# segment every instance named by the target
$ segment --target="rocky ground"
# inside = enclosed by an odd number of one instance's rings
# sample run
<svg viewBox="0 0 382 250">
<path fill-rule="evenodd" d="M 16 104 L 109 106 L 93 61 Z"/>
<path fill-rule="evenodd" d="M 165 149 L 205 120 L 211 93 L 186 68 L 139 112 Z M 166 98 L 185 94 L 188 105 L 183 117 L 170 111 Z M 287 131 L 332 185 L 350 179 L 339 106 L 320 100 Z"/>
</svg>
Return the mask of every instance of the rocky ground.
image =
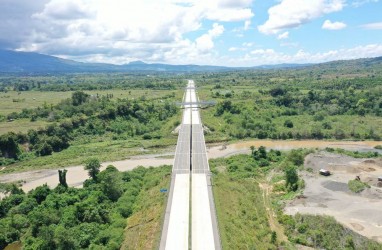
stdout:
<svg viewBox="0 0 382 250">
<path fill-rule="evenodd" d="M 382 175 L 382 158 L 374 159 L 358 159 L 347 156 L 323 152 L 308 155 L 305 160 L 305 168 L 310 171 L 302 171 L 301 176 L 305 182 L 305 189 L 302 197 L 291 202 L 285 207 L 285 213 L 290 214 L 302 213 L 313 214 L 323 214 L 335 217 L 339 222 L 361 234 L 369 238 L 382 242 L 382 189 L 378 183 L 378 177 Z M 361 181 L 368 183 L 371 187 L 357 194 L 350 191 L 348 187 L 348 181 L 356 178 L 358 175 Z M 318 172 L 321 168 L 331 171 L 332 175 L 327 177 L 319 175 Z"/>
</svg>

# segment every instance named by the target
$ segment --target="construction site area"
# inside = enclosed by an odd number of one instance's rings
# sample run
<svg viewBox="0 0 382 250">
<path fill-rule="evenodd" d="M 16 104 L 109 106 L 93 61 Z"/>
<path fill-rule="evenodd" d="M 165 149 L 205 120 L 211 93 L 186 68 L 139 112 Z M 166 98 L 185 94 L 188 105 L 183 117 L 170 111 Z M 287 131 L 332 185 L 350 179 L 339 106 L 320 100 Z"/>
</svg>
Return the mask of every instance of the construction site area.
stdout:
<svg viewBox="0 0 382 250">
<path fill-rule="evenodd" d="M 382 172 L 382 158 L 376 158 L 372 159 L 358 158 L 321 151 L 323 152 L 309 154 L 305 159 L 305 170 L 300 172 L 300 176 L 305 180 L 305 188 L 302 195 L 287 204 L 285 208 L 285 213 L 292 215 L 297 213 L 306 214 L 316 214 L 333 216 L 336 220 L 360 234 L 376 241 L 382 242 L 382 219 L 381 215 L 382 199 L 382 184 L 381 180 Z M 365 184 L 365 190 L 355 193 L 349 189 L 349 181 L 356 180 Z M 330 172 L 329 176 L 319 175 L 322 168 Z"/>
</svg>

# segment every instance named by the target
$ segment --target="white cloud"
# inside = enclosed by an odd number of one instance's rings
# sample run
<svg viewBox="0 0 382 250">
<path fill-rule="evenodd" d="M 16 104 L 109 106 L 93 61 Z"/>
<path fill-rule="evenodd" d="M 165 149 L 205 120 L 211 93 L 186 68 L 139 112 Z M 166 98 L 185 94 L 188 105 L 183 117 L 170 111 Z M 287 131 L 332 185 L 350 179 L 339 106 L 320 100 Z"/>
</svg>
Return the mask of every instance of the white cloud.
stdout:
<svg viewBox="0 0 382 250">
<path fill-rule="evenodd" d="M 202 52 L 207 52 L 213 48 L 214 46 L 214 44 L 213 39 L 221 35 L 224 31 L 224 26 L 214 23 L 212 29 L 208 31 L 209 32 L 199 37 L 195 40 L 197 49 Z"/>
<path fill-rule="evenodd" d="M 332 22 L 329 20 L 325 20 L 322 26 L 322 29 L 331 30 L 340 30 L 346 28 L 347 25 L 345 23 L 341 22 Z"/>
<path fill-rule="evenodd" d="M 354 7 L 359 7 L 365 4 L 372 3 L 376 3 L 380 1 L 378 0 L 356 0 L 354 1 L 350 4 Z"/>
<path fill-rule="evenodd" d="M 282 40 L 283 39 L 287 39 L 289 36 L 289 32 L 287 31 L 283 33 L 278 35 L 277 39 Z"/>
<path fill-rule="evenodd" d="M 310 1 L 302 0 L 282 0 L 280 3 L 272 7 L 268 11 L 269 17 L 267 21 L 262 25 L 258 26 L 259 31 L 265 34 L 276 34 L 285 29 L 297 27 L 321 16 L 325 14 L 342 10 L 345 5 L 345 0 L 308 0 Z"/>
<path fill-rule="evenodd" d="M 276 54 L 276 52 L 272 49 L 257 49 L 255 50 L 254 50 L 250 52 L 252 55 L 263 56 L 267 56 Z"/>
<path fill-rule="evenodd" d="M 318 53 L 311 53 L 303 50 L 299 50 L 293 54 L 289 54 L 281 52 L 276 51 L 272 49 L 258 49 L 254 50 L 247 54 L 242 58 L 228 60 L 233 65 L 243 66 L 248 65 L 255 65 L 253 66 L 268 64 L 295 63 L 317 63 L 330 61 L 337 60 L 344 60 L 362 58 L 368 58 L 373 57 L 382 56 L 382 44 L 370 44 L 363 46 L 358 46 L 353 48 L 334 50 Z"/>
<path fill-rule="evenodd" d="M 253 1 L 251 0 L 218 0 L 218 6 L 222 7 L 235 8 L 241 8 L 251 6 L 251 5 Z"/>
<path fill-rule="evenodd" d="M 162 61 L 168 60 L 173 61 L 177 55 L 188 55 L 191 61 L 200 57 L 206 62 L 204 57 L 200 55 L 201 51 L 213 49 L 214 43 L 213 39 L 224 31 L 224 27 L 220 25 L 193 41 L 184 38 L 187 33 L 200 30 L 204 21 L 209 20 L 218 22 L 249 21 L 254 15 L 251 9 L 252 0 L 215 0 L 211 1 L 197 0 L 123 0 L 36 0 L 32 1 L 18 0 L 1 0 L 0 14 L 0 48 L 15 49 L 26 51 L 32 51 L 75 58 L 85 61 L 94 60 L 98 61 L 103 60 L 118 63 L 126 63 L 132 59 Z"/>
<path fill-rule="evenodd" d="M 382 22 L 378 22 L 374 23 L 370 23 L 360 26 L 365 29 L 376 30 L 381 30 L 382 28 Z"/>
<path fill-rule="evenodd" d="M 227 22 L 236 21 L 240 21 L 252 18 L 254 15 L 251 9 L 250 8 L 246 8 L 244 9 L 210 9 L 207 14 L 206 12 L 206 17 L 211 20 L 222 21 Z"/>
<path fill-rule="evenodd" d="M 244 46 L 247 47 L 251 47 L 255 44 L 251 42 L 245 42 L 241 44 Z"/>
<path fill-rule="evenodd" d="M 241 51 L 245 51 L 248 49 L 244 47 L 245 48 L 241 47 L 231 47 L 227 50 L 230 52 Z"/>
<path fill-rule="evenodd" d="M 43 12 L 33 15 L 35 17 L 45 19 L 65 20 L 82 19 L 90 17 L 93 13 L 93 9 L 91 3 L 87 1 L 63 0 L 53 0 L 45 5 Z"/>
</svg>

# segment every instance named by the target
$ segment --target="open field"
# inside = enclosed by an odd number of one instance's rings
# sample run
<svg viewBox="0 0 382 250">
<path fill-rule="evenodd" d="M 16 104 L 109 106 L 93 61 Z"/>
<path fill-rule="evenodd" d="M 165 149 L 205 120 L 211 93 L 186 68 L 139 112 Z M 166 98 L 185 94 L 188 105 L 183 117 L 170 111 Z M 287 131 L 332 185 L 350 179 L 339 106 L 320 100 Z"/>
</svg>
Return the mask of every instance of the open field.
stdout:
<svg viewBox="0 0 382 250">
<path fill-rule="evenodd" d="M 7 115 L 13 112 L 19 112 L 23 109 L 27 108 L 28 109 L 34 108 L 41 107 L 45 104 L 46 105 L 54 105 L 60 102 L 61 100 L 69 98 L 73 92 L 67 91 L 69 92 L 51 92 L 29 91 L 24 91 L 20 92 L 14 91 L 9 91 L 5 93 L 0 91 L 0 115 Z"/>
<path fill-rule="evenodd" d="M 5 93 L 0 91 L 0 115 L 7 115 L 13 112 L 19 112 L 24 108 L 31 109 L 41 107 L 47 104 L 49 108 L 51 104 L 54 105 L 65 99 L 70 98 L 72 95 L 73 91 L 24 91 L 20 92 L 14 91 L 9 91 Z M 137 89 L 126 90 L 118 89 L 112 89 L 110 90 L 101 90 L 83 91 L 86 93 L 96 96 L 97 94 L 100 96 L 105 96 L 108 94 L 112 94 L 114 98 L 130 98 L 128 99 L 138 98 L 144 96 L 148 99 L 153 99 L 160 98 L 169 94 L 174 93 L 176 100 L 182 100 L 182 91 Z"/>
<path fill-rule="evenodd" d="M 11 122 L 7 122 L 7 121 L 0 122 L 0 135 L 3 134 L 10 132 L 14 132 L 16 133 L 20 132 L 25 133 L 30 129 L 35 129 L 43 128 L 49 124 L 51 124 L 49 122 L 41 120 L 31 122 L 30 119 L 18 119 Z"/>
</svg>

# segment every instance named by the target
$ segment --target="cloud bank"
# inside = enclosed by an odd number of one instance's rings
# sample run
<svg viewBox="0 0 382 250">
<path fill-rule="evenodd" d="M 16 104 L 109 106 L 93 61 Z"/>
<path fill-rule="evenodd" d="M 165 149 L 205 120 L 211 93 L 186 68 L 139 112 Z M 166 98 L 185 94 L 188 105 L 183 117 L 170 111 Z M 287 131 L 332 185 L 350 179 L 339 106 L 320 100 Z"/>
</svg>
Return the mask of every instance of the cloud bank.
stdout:
<svg viewBox="0 0 382 250">
<path fill-rule="evenodd" d="M 265 34 L 276 34 L 286 29 L 298 27 L 313 20 L 326 14 L 339 11 L 343 9 L 345 4 L 345 0 L 308 0 L 310 1 L 302 0 L 282 0 L 280 3 L 272 7 L 268 11 L 269 17 L 267 21 L 262 25 L 258 26 L 259 31 Z"/>
</svg>

